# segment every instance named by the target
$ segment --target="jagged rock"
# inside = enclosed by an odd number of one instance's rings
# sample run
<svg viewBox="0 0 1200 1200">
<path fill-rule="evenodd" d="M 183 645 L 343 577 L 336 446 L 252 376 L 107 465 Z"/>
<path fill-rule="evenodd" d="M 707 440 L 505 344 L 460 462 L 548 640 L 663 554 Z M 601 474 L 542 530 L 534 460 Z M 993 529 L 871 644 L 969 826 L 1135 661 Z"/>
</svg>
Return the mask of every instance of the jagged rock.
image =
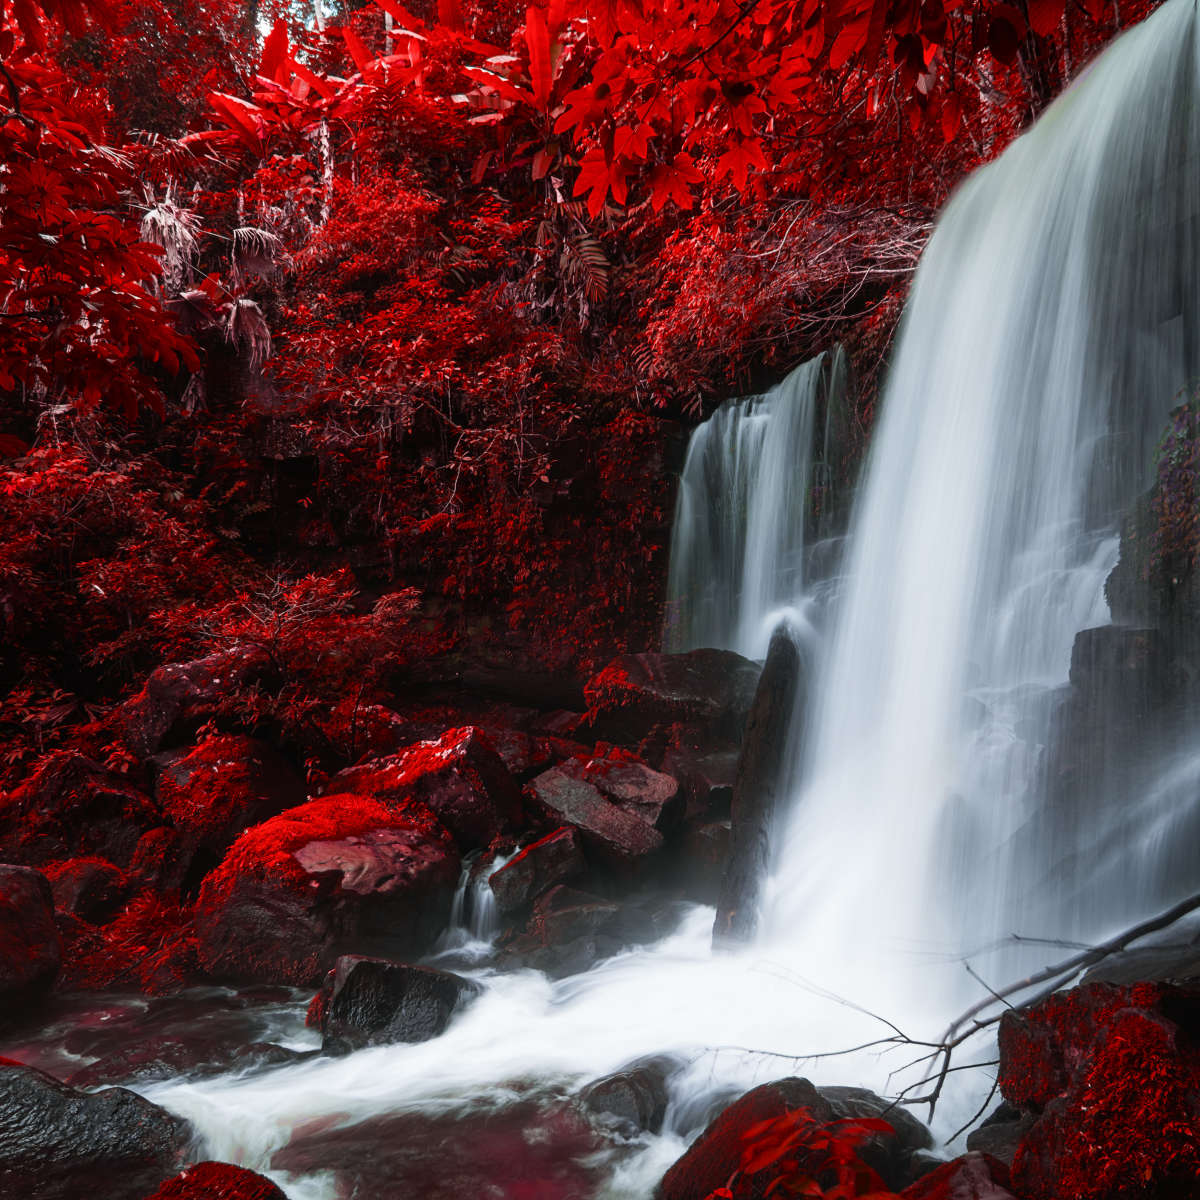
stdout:
<svg viewBox="0 0 1200 1200">
<path fill-rule="evenodd" d="M 665 834 L 674 830 L 682 819 L 684 808 L 684 799 L 677 780 L 665 773 L 653 769 L 625 751 L 566 760 L 555 768 L 565 775 L 585 782 L 596 788 L 606 799 Z"/>
<path fill-rule="evenodd" d="M 584 692 L 594 733 L 609 740 L 634 745 L 656 727 L 678 724 L 694 725 L 716 735 L 739 741 L 753 697 L 759 670 L 756 664 L 730 651 L 702 648 L 682 654 L 645 653 L 621 655 L 585 684 Z"/>
<path fill-rule="evenodd" d="M 243 834 L 201 888 L 195 915 L 202 964 L 212 977 L 300 985 L 317 983 L 341 954 L 372 951 L 408 955 L 426 950 L 446 923 L 461 864 L 449 834 L 425 806 L 411 802 L 394 809 L 360 795 L 327 796 L 278 815 Z"/>
<path fill-rule="evenodd" d="M 563 826 L 525 848 L 505 865 L 490 876 L 488 882 L 501 913 L 508 914 L 521 910 L 554 885 L 567 882 L 583 873 L 586 866 L 576 830 L 568 826 Z"/>
<path fill-rule="evenodd" d="M 54 918 L 54 902 L 49 882 L 40 872 L 26 867 L 0 865 L 0 1024 L 28 1016 L 29 1007 L 51 990 L 61 964 L 61 944 Z"/>
<path fill-rule="evenodd" d="M 178 1175 L 166 1182 L 146 1200 L 287 1200 L 285 1193 L 267 1178 L 244 1168 L 221 1162 L 206 1161 L 187 1167 Z"/>
<path fill-rule="evenodd" d="M 597 786 L 576 772 L 570 772 L 556 766 L 536 777 L 530 786 L 534 804 L 548 821 L 566 824 L 577 830 L 586 848 L 607 864 L 626 865 L 660 850 L 663 844 L 662 835 L 640 815 L 618 805 L 604 795 Z"/>
<path fill-rule="evenodd" d="M 314 1005 L 323 1034 L 323 1049 L 328 1053 L 345 1053 L 365 1046 L 430 1040 L 444 1032 L 456 1010 L 481 992 L 478 985 L 446 971 L 362 956 L 342 956 L 328 974 Z"/>
<path fill-rule="evenodd" d="M 127 740 L 134 752 L 146 758 L 156 753 L 166 742 L 177 739 L 215 713 L 230 694 L 262 677 L 268 671 L 269 659 L 265 651 L 253 646 L 235 646 L 194 661 L 161 666 L 151 674 L 142 690 L 124 705 L 121 715 Z"/>
<path fill-rule="evenodd" d="M 470 726 L 449 731 L 436 741 L 419 742 L 396 755 L 350 768 L 336 776 L 327 790 L 331 792 L 355 792 L 391 804 L 412 800 L 423 802 L 451 833 L 462 852 L 484 848 L 500 835 L 517 829 L 522 824 L 523 810 L 520 789 L 484 731 Z"/>
<path fill-rule="evenodd" d="M 187 1138 L 185 1123 L 127 1089 L 113 1088 L 90 1094 L 77 1091 L 38 1071 L 16 1064 L 0 1062 L 0 1194 L 30 1200 L 77 1200 L 84 1196 L 102 1197 L 106 1200 L 139 1200 L 177 1170 Z"/>
<path fill-rule="evenodd" d="M 728 865 L 731 835 L 731 824 L 729 820 L 689 824 L 685 826 L 678 848 L 677 879 L 686 896 L 698 903 L 716 905 L 720 897 L 722 884 Z"/>
<path fill-rule="evenodd" d="M 690 819 L 726 820 L 730 813 L 740 751 L 736 747 L 708 750 L 700 750 L 679 746 L 667 748 L 662 760 L 662 770 L 679 781 L 685 802 L 685 816 Z"/>
<path fill-rule="evenodd" d="M 144 831 L 165 823 L 157 807 L 125 778 L 80 755 L 62 751 L 51 756 L 28 780 L 0 801 L 0 846 L 11 860 L 37 865 L 83 856 L 102 857 L 119 866 L 127 866 Z"/>
</svg>

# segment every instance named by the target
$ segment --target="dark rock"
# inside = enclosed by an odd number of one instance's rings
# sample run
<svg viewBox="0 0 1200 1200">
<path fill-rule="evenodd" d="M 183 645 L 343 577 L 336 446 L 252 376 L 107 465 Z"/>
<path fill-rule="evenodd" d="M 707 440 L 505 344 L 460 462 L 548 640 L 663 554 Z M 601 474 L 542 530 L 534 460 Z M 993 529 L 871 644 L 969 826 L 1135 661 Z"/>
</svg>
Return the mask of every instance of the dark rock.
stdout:
<svg viewBox="0 0 1200 1200">
<path fill-rule="evenodd" d="M 0 844 L 10 858 L 35 866 L 82 856 L 103 857 L 121 867 L 127 866 L 144 831 L 165 823 L 156 806 L 125 778 L 80 755 L 62 751 L 51 756 L 34 775 L 0 802 Z"/>
<path fill-rule="evenodd" d="M 263 650 L 250 646 L 236 646 L 187 663 L 165 665 L 153 671 L 141 692 L 126 703 L 121 713 L 127 741 L 136 753 L 147 759 L 168 742 L 176 743 L 206 719 L 216 713 L 231 694 L 265 675 L 269 666 L 269 658 Z"/>
<path fill-rule="evenodd" d="M 626 866 L 661 849 L 663 842 L 662 835 L 642 817 L 616 804 L 602 794 L 598 787 L 575 772 L 570 773 L 557 766 L 536 777 L 530 786 L 534 804 L 548 821 L 566 824 L 577 830 L 586 848 L 607 864 Z"/>
<path fill-rule="evenodd" d="M 181 846 L 191 868 L 190 892 L 199 886 L 203 871 L 196 870 L 196 855 L 203 850 L 207 869 L 216 865 L 241 831 L 305 801 L 305 784 L 284 757 L 264 743 L 242 735 L 217 735 L 206 739 L 193 748 L 167 754 L 160 759 L 155 793 L 164 814 L 180 835 Z"/>
<path fill-rule="evenodd" d="M 443 1033 L 457 1009 L 480 992 L 479 986 L 449 972 L 376 958 L 342 956 L 327 977 L 316 1005 L 324 1038 L 323 1047 L 327 1053 L 346 1053 L 366 1046 L 429 1040 Z"/>
<path fill-rule="evenodd" d="M 667 748 L 662 759 L 662 770 L 679 780 L 685 802 L 685 817 L 694 819 L 723 820 L 729 817 L 740 752 L 736 747 L 706 750 L 675 746 Z"/>
<path fill-rule="evenodd" d="M 598 1117 L 603 1124 L 624 1137 L 633 1137 L 642 1132 L 661 1132 L 668 1102 L 667 1078 L 679 1065 L 672 1059 L 665 1058 L 634 1065 L 590 1084 L 580 1094 L 580 1102 L 584 1108 Z"/>
<path fill-rule="evenodd" d="M 1009 1188 L 1009 1173 L 1003 1163 L 985 1154 L 972 1152 L 924 1174 L 914 1183 L 902 1192 L 902 1200 L 1016 1200 Z"/>
<path fill-rule="evenodd" d="M 454 837 L 462 852 L 484 848 L 500 835 L 519 828 L 524 817 L 520 789 L 485 733 L 476 727 L 467 727 L 449 731 L 436 741 L 421 742 L 392 757 L 349 768 L 334 778 L 327 792 L 355 792 L 391 804 L 414 800 L 426 805 Z"/>
<path fill-rule="evenodd" d="M 728 863 L 731 835 L 730 820 L 690 823 L 685 826 L 678 848 L 677 873 L 679 884 L 687 897 L 699 903 L 716 905 L 719 898 Z"/>
<path fill-rule="evenodd" d="M 0 1195 L 36 1200 L 77 1200 L 84 1196 L 102 1197 L 106 1200 L 139 1200 L 177 1170 L 187 1135 L 185 1123 L 125 1088 L 113 1088 L 90 1094 L 76 1091 L 40 1072 L 18 1065 L 0 1063 Z"/>
<path fill-rule="evenodd" d="M 819 1088 L 821 1095 L 831 1108 L 835 1119 L 856 1119 L 871 1118 L 886 1121 L 893 1129 L 893 1134 L 877 1134 L 866 1140 L 859 1148 L 859 1158 L 878 1173 L 889 1187 L 899 1190 L 917 1178 L 909 1170 L 913 1153 L 930 1150 L 934 1142 L 930 1130 L 904 1108 L 861 1088 L 833 1086 Z"/>
<path fill-rule="evenodd" d="M 503 867 L 491 874 L 488 881 L 501 913 L 508 914 L 519 911 L 554 885 L 567 882 L 583 873 L 586 866 L 575 828 L 564 826 L 526 847 Z"/>
<path fill-rule="evenodd" d="M 30 868 L 0 865 L 0 1024 L 27 1016 L 30 1006 L 51 990 L 61 964 L 61 944 L 54 918 L 54 905 L 50 884 L 42 874 Z"/>
<path fill-rule="evenodd" d="M 192 862 L 180 834 L 176 830 L 164 826 L 147 832 L 138 841 L 129 864 L 129 873 L 131 878 L 152 887 L 159 892 L 171 892 L 181 889 Z"/>
<path fill-rule="evenodd" d="M 309 1053 L 287 1049 L 272 1043 L 210 1042 L 202 1040 L 164 1037 L 138 1043 L 107 1055 L 73 1073 L 66 1082 L 74 1088 L 92 1088 L 114 1084 L 144 1084 L 180 1077 L 205 1078 L 236 1070 L 246 1072 L 294 1063 L 309 1057 Z"/>
<path fill-rule="evenodd" d="M 967 1150 L 987 1155 L 1010 1167 L 1020 1143 L 1037 1119 L 1035 1114 L 1023 1112 L 1006 1103 L 1002 1103 L 981 1125 L 966 1137 Z"/>
<path fill-rule="evenodd" d="M 1081 984 L 1102 983 L 1130 985 L 1140 982 L 1184 982 L 1200 980 L 1200 944 L 1184 945 L 1150 946 L 1126 950 L 1109 956 L 1082 977 Z"/>
<path fill-rule="evenodd" d="M 101 858 L 76 858 L 47 867 L 45 873 L 50 883 L 56 908 L 61 912 L 71 914 L 91 924 L 105 924 L 129 898 L 131 887 L 128 875 L 113 864 Z"/>
<path fill-rule="evenodd" d="M 587 783 L 596 788 L 606 799 L 665 834 L 674 830 L 683 817 L 684 801 L 677 779 L 656 770 L 626 752 L 617 751 L 584 758 L 573 758 L 561 763 L 556 769 L 568 776 Z"/>
<path fill-rule="evenodd" d="M 286 1194 L 267 1178 L 244 1168 L 221 1162 L 206 1161 L 187 1167 L 178 1175 L 162 1184 L 160 1188 L 144 1200 L 287 1200 Z"/>
<path fill-rule="evenodd" d="M 739 741 L 754 693 L 759 670 L 756 664 L 730 651 L 700 648 L 684 654 L 645 653 L 621 655 L 585 685 L 584 691 L 595 736 L 626 744 L 637 744 L 656 727 L 678 724 L 697 725 L 716 735 Z"/>
<path fill-rule="evenodd" d="M 752 937 L 757 926 L 761 885 L 768 860 L 771 833 L 787 768 L 786 758 L 797 695 L 802 681 L 802 660 L 798 646 L 787 627 L 781 626 L 773 635 L 747 723 L 733 791 L 730 848 L 727 868 L 721 887 L 713 930 L 714 945 L 745 942 Z"/>
<path fill-rule="evenodd" d="M 459 856 L 448 833 L 425 806 L 410 802 L 393 809 L 360 795 L 326 796 L 275 817 L 245 832 L 203 884 L 195 913 L 202 964 L 212 977 L 299 985 L 316 984 L 342 954 L 352 953 L 417 954 L 428 948 L 446 923 L 460 868 Z"/>
</svg>

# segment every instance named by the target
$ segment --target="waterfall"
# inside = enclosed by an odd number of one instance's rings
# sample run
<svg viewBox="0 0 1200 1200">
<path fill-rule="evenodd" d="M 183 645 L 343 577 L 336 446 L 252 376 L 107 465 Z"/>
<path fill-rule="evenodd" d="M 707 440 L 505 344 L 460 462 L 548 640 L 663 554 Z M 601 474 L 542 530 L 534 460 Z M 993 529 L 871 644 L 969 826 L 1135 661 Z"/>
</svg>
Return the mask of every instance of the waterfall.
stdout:
<svg viewBox="0 0 1200 1200">
<path fill-rule="evenodd" d="M 149 1087 L 151 1097 L 194 1122 L 212 1155 L 268 1169 L 276 1151 L 317 1130 L 364 1127 L 383 1114 L 417 1110 L 459 1114 L 511 1104 L 517 1096 L 574 1089 L 643 1055 L 674 1051 L 682 1056 L 663 1135 L 617 1167 L 605 1197 L 641 1200 L 702 1122 L 705 1102 L 791 1071 L 895 1094 L 894 1060 L 873 1051 L 827 1056 L 890 1033 L 872 1011 L 917 1037 L 933 1036 L 980 991 L 958 959 L 999 934 L 1086 930 L 1141 914 L 1120 911 L 1142 888 L 1090 887 L 1086 846 L 1103 840 L 1104 806 L 1074 826 L 1044 822 L 1043 753 L 1077 631 L 1108 621 L 1102 585 L 1116 557 L 1118 514 L 1146 481 L 1163 418 L 1197 369 L 1199 144 L 1196 126 L 1197 33 L 1194 0 L 1171 0 L 1117 41 L 1019 141 L 963 185 L 943 214 L 918 271 L 895 355 L 809 709 L 796 723 L 794 806 L 781 834 L 758 943 L 732 955 L 711 955 L 712 910 L 692 909 L 671 936 L 559 981 L 532 971 L 473 971 L 485 990 L 436 1041 L 383 1047 L 257 1075 Z M 784 455 L 775 483 L 762 465 L 736 494 L 745 517 L 743 565 L 722 558 L 721 601 L 688 618 L 681 645 L 700 637 L 753 649 L 754 620 L 801 594 L 803 545 L 796 539 L 810 437 L 798 428 L 796 441 L 760 437 L 756 453 Z M 699 471 L 708 439 L 732 459 L 779 407 L 810 423 L 812 402 L 728 411 L 694 444 L 688 467 Z M 1192 804 L 1197 765 L 1184 754 L 1145 797 L 1147 805 Z M 938 1109 L 947 1132 L 976 1108 L 989 1083 L 968 1073 L 953 1078 L 967 1095 Z M 334 1197 L 336 1184 L 318 1171 L 285 1181 L 294 1200 Z M 706 509 L 697 500 L 684 535 L 716 560 L 728 544 L 696 527 Z M 750 497 L 771 487 L 780 508 L 759 534 Z M 1156 864 L 1129 853 L 1128 879 L 1144 883 Z M 982 972 L 993 985 L 1007 981 L 995 961 Z M 1164 821 L 1151 834 L 1169 842 L 1175 824 Z"/>
<path fill-rule="evenodd" d="M 845 354 L 840 347 L 802 363 L 770 392 L 725 403 L 692 433 L 680 481 L 670 556 L 665 644 L 669 650 L 681 651 L 703 646 L 731 649 L 749 657 L 762 658 L 780 610 L 797 606 L 804 595 L 806 535 L 817 522 L 812 492 L 822 483 L 828 492 L 833 435 L 846 390 Z"/>
</svg>

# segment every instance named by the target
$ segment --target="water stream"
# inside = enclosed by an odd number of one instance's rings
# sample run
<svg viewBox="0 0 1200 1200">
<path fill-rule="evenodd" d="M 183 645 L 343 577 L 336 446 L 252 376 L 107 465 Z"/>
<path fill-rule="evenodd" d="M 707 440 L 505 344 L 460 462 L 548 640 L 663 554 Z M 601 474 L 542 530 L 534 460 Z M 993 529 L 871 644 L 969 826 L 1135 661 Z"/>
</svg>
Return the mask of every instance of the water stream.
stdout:
<svg viewBox="0 0 1200 1200">
<path fill-rule="evenodd" d="M 1146 480 L 1155 442 L 1176 392 L 1196 374 L 1198 164 L 1195 9 L 1191 0 L 1171 0 L 1104 54 L 1023 138 L 965 183 L 944 212 L 918 271 L 887 388 L 811 706 L 796 722 L 794 802 L 779 841 L 760 941 L 736 955 L 711 956 L 711 909 L 694 908 L 670 937 L 567 979 L 473 967 L 487 991 L 437 1041 L 372 1049 L 247 1077 L 158 1085 L 147 1094 L 196 1123 L 211 1155 L 275 1171 L 295 1200 L 351 1195 L 337 1176 L 294 1156 L 307 1139 L 374 1128 L 373 1121 L 523 1112 L 643 1055 L 674 1051 L 679 1061 L 666 1131 L 593 1166 L 596 1196 L 643 1198 L 721 1096 L 796 1069 L 818 1080 L 896 1092 L 903 1055 L 876 1053 L 794 1062 L 748 1052 L 747 1047 L 805 1056 L 877 1038 L 883 1027 L 858 1004 L 923 1037 L 979 995 L 959 956 L 1012 931 L 1089 936 L 1127 918 L 1154 893 L 1153 838 L 1122 866 L 1129 886 L 1088 890 L 1085 847 L 1103 839 L 1102 828 L 1068 829 L 1036 856 L 1016 851 L 1043 801 L 1040 768 L 1054 696 L 1065 683 L 1075 632 L 1108 621 L 1102 584 L 1115 559 L 1117 517 Z M 773 422 L 788 411 L 795 439 L 767 438 L 758 402 L 727 410 L 705 435 L 721 447 L 717 468 L 698 441 L 688 468 L 727 471 L 720 486 L 740 505 L 741 545 L 729 549 L 725 525 L 706 541 L 721 560 L 723 599 L 706 602 L 680 643 L 761 648 L 765 615 L 800 596 L 805 468 L 794 447 L 811 444 L 811 363 L 766 402 Z M 1190 804 L 1195 765 L 1181 758 L 1145 803 Z M 983 1072 L 940 1112 L 944 1131 L 989 1083 Z M 1013 960 L 975 959 L 997 983 Z M 753 490 L 742 484 L 754 444 Z M 1064 911 L 1061 894 L 1087 898 Z"/>
</svg>

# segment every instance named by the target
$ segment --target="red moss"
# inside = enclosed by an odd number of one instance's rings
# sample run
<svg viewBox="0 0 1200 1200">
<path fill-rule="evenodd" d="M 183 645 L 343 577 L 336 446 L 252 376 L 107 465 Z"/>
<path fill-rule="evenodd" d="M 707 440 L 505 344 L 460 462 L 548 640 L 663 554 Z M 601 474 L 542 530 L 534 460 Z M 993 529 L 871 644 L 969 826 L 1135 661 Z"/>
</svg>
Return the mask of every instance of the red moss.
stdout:
<svg viewBox="0 0 1200 1200">
<path fill-rule="evenodd" d="M 146 1200 L 286 1200 L 285 1194 L 272 1182 L 259 1174 L 231 1164 L 210 1161 L 196 1164 L 187 1168 L 177 1176 L 166 1182 Z"/>
</svg>

